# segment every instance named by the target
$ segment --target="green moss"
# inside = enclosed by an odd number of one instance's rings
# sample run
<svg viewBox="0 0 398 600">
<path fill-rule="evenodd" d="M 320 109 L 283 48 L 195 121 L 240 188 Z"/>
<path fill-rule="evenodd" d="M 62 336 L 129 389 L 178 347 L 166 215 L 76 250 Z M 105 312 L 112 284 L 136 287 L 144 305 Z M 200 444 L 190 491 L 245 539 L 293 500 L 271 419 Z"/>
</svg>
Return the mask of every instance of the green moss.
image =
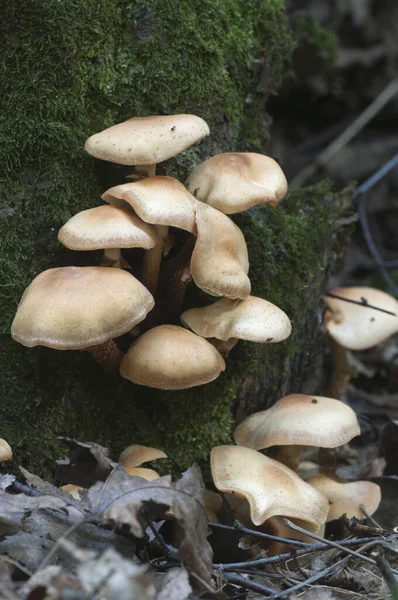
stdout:
<svg viewBox="0 0 398 600">
<path fill-rule="evenodd" d="M 83 151 L 84 140 L 91 134 L 133 115 L 193 112 L 209 120 L 212 137 L 163 165 L 161 172 L 185 178 L 191 169 L 207 155 L 236 148 L 246 150 L 260 148 L 267 136 L 264 106 L 268 94 L 275 92 L 291 50 L 291 37 L 287 28 L 283 0 L 193 0 L 185 3 L 172 0 L 30 0 L 14 0 L 3 5 L 0 62 L 1 97 L 0 102 L 0 308 L 2 337 L 0 348 L 2 399 L 0 436 L 9 440 L 22 464 L 46 476 L 54 458 L 64 451 L 56 442 L 56 435 L 65 435 L 108 445 L 116 458 L 119 451 L 132 442 L 162 447 L 169 453 L 175 470 L 206 458 L 212 445 L 230 441 L 232 422 L 231 408 L 249 379 L 253 395 L 263 395 L 263 405 L 282 391 L 287 369 L 303 358 L 298 349 L 299 326 L 289 342 L 273 346 L 238 345 L 229 358 L 226 372 L 210 385 L 184 392 L 166 393 L 139 387 L 102 373 L 89 355 L 83 352 L 58 352 L 42 348 L 27 349 L 10 340 L 9 327 L 22 291 L 38 272 L 53 266 L 69 264 L 98 264 L 99 253 L 72 253 L 56 242 L 57 229 L 75 212 L 97 204 L 103 189 L 123 180 L 127 169 L 95 161 Z M 327 184 L 293 196 L 275 210 L 262 208 L 237 218 L 248 239 L 254 293 L 274 301 L 294 319 L 302 318 L 304 301 L 312 315 L 324 277 L 324 259 L 332 226 L 326 223 L 334 211 L 332 197 L 327 195 Z M 308 287 L 315 281 L 317 288 L 309 300 Z"/>
</svg>

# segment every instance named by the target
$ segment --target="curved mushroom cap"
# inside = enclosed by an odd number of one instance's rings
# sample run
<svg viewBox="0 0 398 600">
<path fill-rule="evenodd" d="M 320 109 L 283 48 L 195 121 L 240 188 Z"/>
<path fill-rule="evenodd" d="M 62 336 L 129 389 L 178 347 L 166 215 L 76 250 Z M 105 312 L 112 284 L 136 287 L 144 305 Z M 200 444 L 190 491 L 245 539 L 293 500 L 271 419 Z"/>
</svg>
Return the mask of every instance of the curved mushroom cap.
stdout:
<svg viewBox="0 0 398 600">
<path fill-rule="evenodd" d="M 214 482 L 216 486 L 220 491 L 233 493 L 244 498 L 249 502 L 251 519 L 255 525 L 260 525 L 269 518 L 276 515 L 301 519 L 312 524 L 318 529 L 325 521 L 329 507 L 327 499 L 298 477 L 294 472 L 284 465 L 263 455 L 255 450 L 239 446 L 220 446 L 213 448 L 211 454 L 211 469 Z"/>
<path fill-rule="evenodd" d="M 167 455 L 161 450 L 155 448 L 138 445 L 130 445 L 122 452 L 119 458 L 119 461 L 125 469 L 139 467 L 144 463 L 163 458 L 167 458 Z"/>
<path fill-rule="evenodd" d="M 12 450 L 10 446 L 7 441 L 1 438 L 0 439 L 0 462 L 9 460 L 12 458 L 13 454 Z"/>
<path fill-rule="evenodd" d="M 366 287 L 333 288 L 330 293 L 347 299 L 365 303 L 361 306 L 350 302 L 327 296 L 323 297 L 327 308 L 324 320 L 324 325 L 330 336 L 340 345 L 351 350 L 364 350 L 375 346 L 383 341 L 398 331 L 398 302 L 390 295 L 380 290 Z M 391 312 L 395 314 L 395 316 L 367 307 L 366 303 Z"/>
<path fill-rule="evenodd" d="M 123 184 L 109 189 L 103 194 L 102 199 L 112 204 L 117 204 L 123 201 L 129 204 L 143 221 L 155 225 L 174 226 L 196 234 L 196 227 L 194 206 L 196 202 L 193 197 L 179 181 L 171 177 L 156 176 L 147 178 L 137 182 Z"/>
<path fill-rule="evenodd" d="M 122 376 L 137 384 L 160 389 L 168 389 L 172 390 L 184 389 L 208 383 L 217 378 L 221 372 L 225 370 L 225 362 L 217 350 L 206 340 L 181 327 L 169 325 L 161 325 L 148 331 L 136 340 L 125 355 L 121 363 L 120 372 Z"/>
<path fill-rule="evenodd" d="M 36 277 L 24 292 L 11 328 L 11 334 L 14 340 L 30 348 L 39 345 L 62 350 L 71 349 L 82 349 L 101 344 L 127 332 L 144 319 L 146 315 L 154 306 L 153 298 L 146 288 L 130 274 L 120 269 L 100 267 L 62 267 L 46 270 Z"/>
<path fill-rule="evenodd" d="M 155 470 L 147 468 L 137 467 L 124 467 L 125 470 L 129 475 L 141 477 L 147 481 L 152 481 L 161 477 L 160 476 Z"/>
<path fill-rule="evenodd" d="M 111 127 L 88 138 L 85 144 L 85 150 L 93 156 L 100 159 L 125 165 L 157 164 L 178 154 L 192 145 L 197 143 L 210 133 L 207 123 L 199 117 L 194 115 L 182 114 L 178 115 L 141 117 L 135 117 Z"/>
<path fill-rule="evenodd" d="M 86 489 L 82 487 L 74 484 L 66 484 L 60 487 L 60 489 L 64 492 L 70 494 L 73 498 L 77 500 L 81 500 L 81 495 L 80 497 L 79 491 Z"/>
<path fill-rule="evenodd" d="M 220 495 L 208 489 L 204 489 L 203 496 L 204 502 L 204 506 L 208 520 L 212 522 L 218 523 L 219 521 L 218 515 L 221 509 L 222 505 L 222 499 Z"/>
<path fill-rule="evenodd" d="M 360 434 L 360 428 L 354 411 L 341 401 L 325 397 L 309 396 L 302 394 L 293 394 L 284 397 L 267 410 L 255 413 L 246 418 L 234 431 L 234 439 L 237 444 L 258 450 L 277 445 L 297 445 L 330 448 L 341 446 Z"/>
<path fill-rule="evenodd" d="M 216 338 L 220 340 L 227 341 L 232 338 L 241 339 L 261 343 L 275 343 L 280 342 L 288 338 L 291 332 L 291 324 L 289 319 L 283 311 L 268 301 L 252 296 L 238 302 L 227 298 L 221 299 L 209 306 L 187 310 L 181 316 L 181 321 L 196 333 L 206 338 Z"/>
<path fill-rule="evenodd" d="M 246 242 L 240 229 L 223 213 L 201 202 L 196 202 L 197 240 L 192 254 L 190 267 L 193 279 L 197 286 L 209 294 L 215 296 L 221 296 L 233 299 L 242 299 L 250 295 L 251 285 L 248 277 L 249 263 Z"/>
<path fill-rule="evenodd" d="M 146 249 L 154 248 L 158 241 L 155 228 L 142 220 L 130 211 L 121 207 L 105 205 L 83 211 L 73 216 L 60 230 L 58 234 L 58 240 L 66 247 L 75 250 L 91 250 L 113 248 L 129 248 L 138 247 Z"/>
<path fill-rule="evenodd" d="M 269 203 L 275 206 L 285 195 L 287 191 L 287 180 L 282 170 L 276 161 L 267 156 L 255 153 L 223 153 L 209 159 L 195 169 L 188 178 L 186 182 L 187 188 L 197 199 L 206 203 L 226 214 L 232 214 L 241 212 L 262 203 Z"/>
<path fill-rule="evenodd" d="M 326 497 L 331 504 L 329 510 L 327 522 L 338 518 L 342 515 L 346 513 L 348 518 L 364 519 L 366 517 L 359 506 L 364 505 L 366 511 L 370 516 L 376 512 L 381 500 L 381 491 L 379 486 L 373 482 L 365 481 L 358 481 L 346 483 L 339 482 L 322 475 L 318 475 L 307 479 L 307 483 L 313 487 Z"/>
</svg>

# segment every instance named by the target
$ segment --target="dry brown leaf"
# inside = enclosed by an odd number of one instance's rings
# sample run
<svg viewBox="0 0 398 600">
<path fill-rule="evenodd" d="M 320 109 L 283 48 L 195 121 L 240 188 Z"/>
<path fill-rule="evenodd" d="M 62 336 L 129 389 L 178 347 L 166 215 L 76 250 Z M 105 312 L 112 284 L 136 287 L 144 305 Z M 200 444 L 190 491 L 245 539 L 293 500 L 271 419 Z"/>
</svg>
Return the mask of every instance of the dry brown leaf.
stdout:
<svg viewBox="0 0 398 600">
<path fill-rule="evenodd" d="M 68 447 L 69 453 L 69 459 L 56 461 L 57 467 L 56 478 L 64 483 L 78 485 L 86 488 L 98 481 L 105 480 L 117 463 L 109 459 L 109 450 L 98 444 L 88 442 L 84 443 L 65 437 L 58 437 L 59 441 Z"/>
<path fill-rule="evenodd" d="M 192 588 L 189 582 L 189 578 L 187 570 L 183 568 L 176 567 L 169 570 L 165 575 L 159 576 L 157 586 L 158 591 L 156 596 L 156 600 L 186 600 L 192 592 Z"/>
</svg>

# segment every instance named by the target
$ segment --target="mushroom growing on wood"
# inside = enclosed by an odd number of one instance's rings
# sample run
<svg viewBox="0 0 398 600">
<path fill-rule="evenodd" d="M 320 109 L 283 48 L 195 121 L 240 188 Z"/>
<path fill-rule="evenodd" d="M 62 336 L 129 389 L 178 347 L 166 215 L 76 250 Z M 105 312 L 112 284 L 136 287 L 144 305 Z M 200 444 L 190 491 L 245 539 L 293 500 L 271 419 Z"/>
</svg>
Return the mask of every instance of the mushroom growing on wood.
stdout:
<svg viewBox="0 0 398 600">
<path fill-rule="evenodd" d="M 146 315 L 154 306 L 154 300 L 146 288 L 130 274 L 120 269 L 101 267 L 61 267 L 44 271 L 34 279 L 25 291 L 18 307 L 11 329 L 12 338 L 27 347 L 44 346 L 61 350 L 87 349 L 101 365 L 112 372 L 120 364 L 121 354 L 113 339 L 127 332 L 144 319 Z"/>
<path fill-rule="evenodd" d="M 198 116 L 185 114 L 177 115 L 140 117 L 134 117 L 126 121 L 113 126 L 88 138 L 85 144 L 85 150 L 96 158 L 124 165 L 140 165 L 140 172 L 145 171 L 148 176 L 155 175 L 156 164 L 175 156 L 192 145 L 199 142 L 210 133 L 207 123 Z"/>
<path fill-rule="evenodd" d="M 147 462 L 164 458 L 168 456 L 161 450 L 155 448 L 139 445 L 130 445 L 122 452 L 119 458 L 119 462 L 128 474 L 141 477 L 149 481 L 151 481 L 160 477 L 158 473 L 154 470 L 149 468 L 142 468 L 141 465 Z"/>
<path fill-rule="evenodd" d="M 217 209 L 226 214 L 232 214 L 241 212 L 262 203 L 267 203 L 275 206 L 285 195 L 287 191 L 287 183 L 285 175 L 276 161 L 267 156 L 255 153 L 240 153 L 232 152 L 215 155 L 200 165 L 191 173 L 186 182 L 187 189 L 199 200 Z"/>
<path fill-rule="evenodd" d="M 196 211 L 197 238 L 191 259 L 191 271 L 193 279 L 197 286 L 212 296 L 219 296 L 235 299 L 242 299 L 249 296 L 251 289 L 250 281 L 247 275 L 249 268 L 248 252 L 245 240 L 241 231 L 230 218 L 221 212 L 203 203 L 197 201 L 195 205 Z"/>
<path fill-rule="evenodd" d="M 58 234 L 58 240 L 66 247 L 73 250 L 93 250 L 104 249 L 104 256 L 101 266 L 130 268 L 121 255 L 120 248 L 143 248 L 147 250 L 156 246 L 158 242 L 158 237 L 154 227 L 143 221 L 129 210 L 121 207 L 105 205 L 80 212 L 72 217 L 60 230 Z"/>
<path fill-rule="evenodd" d="M 366 516 L 361 509 L 361 505 L 363 505 L 369 517 L 376 512 L 381 500 L 381 491 L 379 486 L 372 482 L 366 481 L 342 482 L 323 475 L 317 475 L 307 479 L 306 482 L 315 488 L 329 500 L 330 504 L 327 521 L 337 519 L 345 513 L 348 518 L 365 519 Z"/>
<path fill-rule="evenodd" d="M 273 516 L 281 516 L 300 519 L 310 524 L 314 531 L 318 531 L 325 521 L 329 506 L 327 499 L 313 488 L 306 483 L 290 469 L 284 465 L 254 450 L 240 446 L 219 446 L 214 448 L 211 453 L 211 468 L 213 480 L 217 489 L 245 498 L 249 503 L 251 520 L 256 526 L 260 525 Z"/>
<path fill-rule="evenodd" d="M 332 341 L 332 351 L 334 367 L 331 384 L 331 393 L 335 396 L 341 398 L 351 378 L 355 373 L 355 368 L 351 364 L 347 350 L 365 350 L 377 345 L 398 331 L 398 303 L 395 298 L 380 290 L 366 287 L 333 288 L 324 298 L 326 309 L 324 320 L 324 326 Z"/>
<path fill-rule="evenodd" d="M 143 221 L 156 226 L 158 237 L 158 243 L 150 250 L 146 252 L 143 269 L 143 282 L 153 294 L 156 290 L 160 266 L 163 254 L 165 241 L 168 234 L 168 227 L 172 226 L 196 234 L 195 212 L 194 208 L 196 201 L 181 183 L 172 177 L 150 177 L 137 182 L 124 184 L 111 188 L 103 194 L 102 199 L 112 204 L 120 204 L 121 201 L 130 205 Z"/>
<path fill-rule="evenodd" d="M 205 307 L 189 309 L 181 315 L 181 321 L 197 334 L 207 338 L 212 338 L 227 343 L 228 348 L 233 347 L 239 339 L 260 343 L 278 343 L 288 338 L 291 332 L 291 324 L 289 319 L 283 311 L 268 301 L 252 296 L 242 300 L 232 300 L 224 297 L 211 305 Z"/>
<path fill-rule="evenodd" d="M 120 372 L 122 376 L 137 384 L 160 389 L 173 390 L 180 390 L 208 383 L 217 378 L 221 372 L 225 370 L 225 362 L 217 350 L 206 340 L 181 327 L 169 325 L 161 325 L 146 332 L 133 343 L 121 362 Z"/>
<path fill-rule="evenodd" d="M 294 469 L 298 466 L 301 454 L 305 446 L 310 446 L 326 448 L 334 448 L 344 444 L 360 434 L 360 429 L 356 415 L 350 407 L 338 400 L 322 397 L 299 394 L 291 394 L 278 401 L 269 409 L 255 413 L 246 418 L 234 431 L 234 439 L 237 444 L 258 450 L 275 446 L 279 447 L 274 458 Z"/>
</svg>

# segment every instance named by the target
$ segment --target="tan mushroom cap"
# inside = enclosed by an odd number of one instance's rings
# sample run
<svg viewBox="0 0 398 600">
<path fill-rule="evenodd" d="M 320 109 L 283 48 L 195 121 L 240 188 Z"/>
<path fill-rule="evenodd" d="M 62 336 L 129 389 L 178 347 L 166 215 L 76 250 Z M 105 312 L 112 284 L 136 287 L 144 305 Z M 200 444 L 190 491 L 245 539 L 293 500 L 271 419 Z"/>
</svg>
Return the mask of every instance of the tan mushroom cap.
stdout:
<svg viewBox="0 0 398 600">
<path fill-rule="evenodd" d="M 208 520 L 212 522 L 218 523 L 219 521 L 218 515 L 221 509 L 222 505 L 222 499 L 220 495 L 213 491 L 205 488 L 203 495 L 204 502 L 204 506 Z"/>
<path fill-rule="evenodd" d="M 109 189 L 103 194 L 102 199 L 112 204 L 117 204 L 121 201 L 129 204 L 143 221 L 155 225 L 173 226 L 196 234 L 195 212 L 194 207 L 196 201 L 179 181 L 171 177 L 156 176 L 147 178 L 137 182 L 123 184 Z"/>
<path fill-rule="evenodd" d="M 249 296 L 251 288 L 250 280 L 247 275 L 249 268 L 248 252 L 244 237 L 240 229 L 223 213 L 201 202 L 196 202 L 197 240 L 192 254 L 190 267 L 193 279 L 197 286 L 212 296 L 220 296 L 235 299 L 242 299 Z"/>
<path fill-rule="evenodd" d="M 13 453 L 11 448 L 7 441 L 1 438 L 0 439 L 0 462 L 9 460 L 13 457 Z"/>
<path fill-rule="evenodd" d="M 297 518 L 310 523 L 318 529 L 325 521 L 329 507 L 327 499 L 302 480 L 290 469 L 284 465 L 265 456 L 254 450 L 240 446 L 220 446 L 213 448 L 211 454 L 211 469 L 214 482 L 216 486 L 220 491 L 233 493 L 246 499 L 250 506 L 251 521 L 256 525 L 260 525 L 273 516 L 281 516 Z"/>
<path fill-rule="evenodd" d="M 278 445 L 294 445 L 330 448 L 341 446 L 360 434 L 360 428 L 354 411 L 341 401 L 330 398 L 300 394 L 291 394 L 278 401 L 269 409 L 255 413 L 246 418 L 234 431 L 234 439 L 237 444 L 258 450 Z"/>
<path fill-rule="evenodd" d="M 120 269 L 100 267 L 61 267 L 44 271 L 34 279 L 25 291 L 19 304 L 11 329 L 13 339 L 28 347 L 40 345 L 62 350 L 87 348 L 104 343 L 127 332 L 144 319 L 146 315 L 154 306 L 153 298 L 146 288 L 130 274 Z"/>
<path fill-rule="evenodd" d="M 137 467 L 141 466 L 143 463 L 148 462 L 159 459 L 167 458 L 167 455 L 161 450 L 155 448 L 139 445 L 134 444 L 127 447 L 121 454 L 119 458 L 120 464 L 126 469 Z"/>
<path fill-rule="evenodd" d="M 209 159 L 195 169 L 188 178 L 186 182 L 187 189 L 198 199 L 227 214 L 232 214 L 241 212 L 262 203 L 269 203 L 275 206 L 285 195 L 287 191 L 287 180 L 282 170 L 276 161 L 267 156 L 255 153 L 223 153 Z"/>
<path fill-rule="evenodd" d="M 77 500 L 81 500 L 81 495 L 80 497 L 79 491 L 86 489 L 82 487 L 74 484 L 66 484 L 60 487 L 61 490 L 71 495 L 73 498 Z"/>
<path fill-rule="evenodd" d="M 141 477 L 147 481 L 152 481 L 161 477 L 160 476 L 155 470 L 149 468 L 135 467 L 124 467 L 125 470 L 129 475 Z"/>
<path fill-rule="evenodd" d="M 196 308 L 185 311 L 181 316 L 181 321 L 196 333 L 206 338 L 216 338 L 220 340 L 227 341 L 232 338 L 241 339 L 259 343 L 278 343 L 288 338 L 291 332 L 291 324 L 289 319 L 283 311 L 268 301 L 252 296 L 240 301 L 223 298 L 211 305 L 201 308 Z"/>
<path fill-rule="evenodd" d="M 394 313 L 395 316 L 361 305 L 362 306 L 327 296 L 323 297 L 327 308 L 324 320 L 324 325 L 329 334 L 339 345 L 352 350 L 364 350 L 375 346 L 383 341 L 398 331 L 398 303 L 395 298 L 380 290 L 366 287 L 333 288 L 329 293 L 362 303 L 362 298 L 369 304 Z"/>
<path fill-rule="evenodd" d="M 192 145 L 197 143 L 209 134 L 209 128 L 206 122 L 198 116 L 186 114 L 179 115 L 140 117 L 135 117 L 111 127 L 88 138 L 85 144 L 85 150 L 93 156 L 100 159 L 125 165 L 143 165 L 159 163 L 178 154 Z"/>
<path fill-rule="evenodd" d="M 74 250 L 91 250 L 113 248 L 130 248 L 137 247 L 149 249 L 155 246 L 158 240 L 155 228 L 142 220 L 130 211 L 121 207 L 105 205 L 83 211 L 73 216 L 60 230 L 58 234 L 58 240 L 65 246 Z"/>
<path fill-rule="evenodd" d="M 379 486 L 373 482 L 365 481 L 359 481 L 344 483 L 336 481 L 328 477 L 322 475 L 318 475 L 307 479 L 307 483 L 313 487 L 326 497 L 331 504 L 329 510 L 327 521 L 338 519 L 341 515 L 346 514 L 348 518 L 364 519 L 366 517 L 359 506 L 364 505 L 366 511 L 370 516 L 376 512 L 381 500 L 381 491 Z"/>
<path fill-rule="evenodd" d="M 148 331 L 136 340 L 125 355 L 121 363 L 120 372 L 122 376 L 137 384 L 160 389 L 176 390 L 189 388 L 211 382 L 218 377 L 221 372 L 225 370 L 225 362 L 217 350 L 206 340 L 181 327 L 169 325 L 161 325 Z"/>
</svg>

